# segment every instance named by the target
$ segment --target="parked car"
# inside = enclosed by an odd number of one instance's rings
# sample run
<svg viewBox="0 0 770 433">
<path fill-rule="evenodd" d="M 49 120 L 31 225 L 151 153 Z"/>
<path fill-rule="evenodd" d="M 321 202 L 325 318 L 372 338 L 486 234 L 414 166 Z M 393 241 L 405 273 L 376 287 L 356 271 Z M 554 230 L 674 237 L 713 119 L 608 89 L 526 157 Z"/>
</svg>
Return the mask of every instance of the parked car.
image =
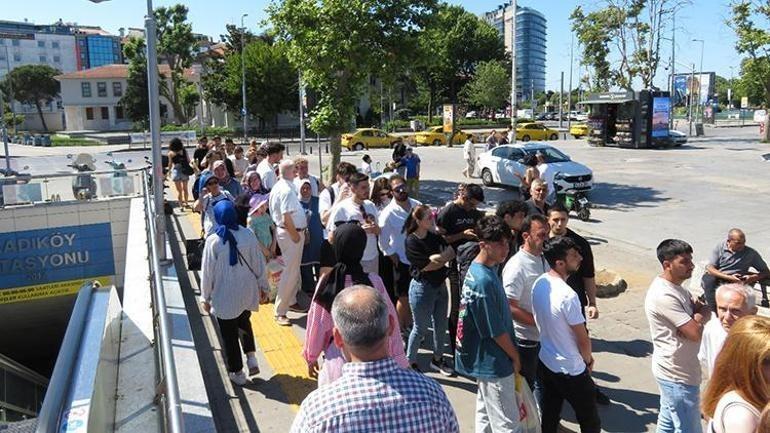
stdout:
<svg viewBox="0 0 770 433">
<path fill-rule="evenodd" d="M 471 119 L 479 117 L 476 111 L 468 111 L 465 116 L 466 119 Z"/>
<path fill-rule="evenodd" d="M 551 116 L 554 114 L 550 112 L 545 112 L 540 114 L 536 117 L 536 120 L 541 121 L 547 120 L 551 120 Z"/>
<path fill-rule="evenodd" d="M 403 141 L 403 138 L 386 132 L 379 129 L 371 128 L 360 128 L 351 133 L 343 134 L 341 138 L 341 145 L 349 150 L 362 150 L 372 148 L 391 148 L 397 143 Z"/>
<path fill-rule="evenodd" d="M 526 142 L 532 140 L 558 140 L 558 131 L 549 128 L 539 123 L 532 123 L 526 123 L 518 124 L 516 130 L 516 139 Z"/>
<path fill-rule="evenodd" d="M 587 192 L 593 188 L 593 174 L 591 169 L 584 165 L 571 160 L 570 157 L 551 145 L 544 143 L 528 143 L 523 145 L 502 145 L 480 155 L 477 159 L 483 183 L 488 186 L 499 184 L 515 187 L 520 187 L 521 181 L 514 173 L 524 176 L 527 167 L 522 161 L 529 155 L 540 153 L 544 154 L 545 162 L 538 166 L 542 177 L 549 186 L 549 196 L 553 198 L 554 180 L 558 180 L 560 186 L 574 191 Z"/>
<path fill-rule="evenodd" d="M 570 126 L 569 132 L 574 138 L 578 139 L 585 136 L 589 135 L 589 129 L 586 123 L 577 123 Z"/>
<path fill-rule="evenodd" d="M 446 145 L 446 137 L 443 131 L 443 126 L 438 126 L 434 127 L 431 127 L 424 131 L 418 132 L 415 135 L 415 144 L 426 146 L 431 145 L 435 146 Z M 453 144 L 462 144 L 470 137 L 473 142 L 476 142 L 472 134 L 459 130 L 454 135 L 452 141 Z"/>
</svg>

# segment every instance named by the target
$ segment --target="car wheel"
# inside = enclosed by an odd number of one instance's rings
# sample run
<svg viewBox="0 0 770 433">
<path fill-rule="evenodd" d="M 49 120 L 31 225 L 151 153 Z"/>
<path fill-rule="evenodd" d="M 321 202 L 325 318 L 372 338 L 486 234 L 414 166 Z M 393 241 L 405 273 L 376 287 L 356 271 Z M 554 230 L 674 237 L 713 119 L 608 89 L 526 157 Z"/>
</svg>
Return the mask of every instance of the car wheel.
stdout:
<svg viewBox="0 0 770 433">
<path fill-rule="evenodd" d="M 494 185 L 494 180 L 491 172 L 489 169 L 485 168 L 484 170 L 483 168 L 481 175 L 482 183 L 486 186 L 490 186 Z"/>
<path fill-rule="evenodd" d="M 558 140 L 558 134 L 555 133 L 550 136 L 550 140 Z"/>
<path fill-rule="evenodd" d="M 435 146 L 441 146 L 442 144 L 441 140 L 437 139 L 433 141 L 432 145 Z"/>
<path fill-rule="evenodd" d="M 525 135 L 522 137 L 522 141 L 525 142 L 526 142 L 530 141 L 530 137 L 529 135 Z"/>
<path fill-rule="evenodd" d="M 363 143 L 357 143 L 353 146 L 353 150 L 360 151 L 365 149 L 365 147 Z"/>
</svg>

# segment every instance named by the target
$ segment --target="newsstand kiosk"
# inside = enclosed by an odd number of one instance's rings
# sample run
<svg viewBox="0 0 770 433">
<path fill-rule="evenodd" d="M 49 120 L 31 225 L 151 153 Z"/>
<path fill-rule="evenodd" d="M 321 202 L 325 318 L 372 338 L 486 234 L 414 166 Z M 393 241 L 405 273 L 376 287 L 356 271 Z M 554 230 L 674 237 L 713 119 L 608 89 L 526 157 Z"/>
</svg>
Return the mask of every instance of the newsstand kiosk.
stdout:
<svg viewBox="0 0 770 433">
<path fill-rule="evenodd" d="M 589 113 L 587 124 L 589 130 L 588 141 L 591 146 L 602 146 L 629 148 L 649 148 L 666 146 L 669 142 L 669 134 L 670 96 L 669 92 L 661 91 L 643 90 L 638 92 L 630 91 L 607 92 L 588 94 L 585 100 L 579 103 L 589 107 Z"/>
</svg>

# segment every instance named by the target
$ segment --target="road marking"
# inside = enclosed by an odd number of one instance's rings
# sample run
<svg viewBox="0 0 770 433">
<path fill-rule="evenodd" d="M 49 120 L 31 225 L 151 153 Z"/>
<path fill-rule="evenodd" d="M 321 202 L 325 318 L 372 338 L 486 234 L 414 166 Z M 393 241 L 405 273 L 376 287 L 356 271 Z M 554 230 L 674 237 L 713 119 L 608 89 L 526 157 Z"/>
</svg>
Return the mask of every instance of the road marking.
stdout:
<svg viewBox="0 0 770 433">
<path fill-rule="evenodd" d="M 297 412 L 301 403 L 307 395 L 317 387 L 316 381 L 309 377 L 307 364 L 302 355 L 303 343 L 299 340 L 290 327 L 280 326 L 275 322 L 273 313 L 275 305 L 271 304 L 261 305 L 257 312 L 252 312 L 251 321 L 255 339 L 263 353 L 274 374 L 273 379 L 277 382 L 287 398 L 287 402 L 293 411 Z M 196 234 L 202 231 L 200 215 L 189 211 L 185 213 Z"/>
</svg>

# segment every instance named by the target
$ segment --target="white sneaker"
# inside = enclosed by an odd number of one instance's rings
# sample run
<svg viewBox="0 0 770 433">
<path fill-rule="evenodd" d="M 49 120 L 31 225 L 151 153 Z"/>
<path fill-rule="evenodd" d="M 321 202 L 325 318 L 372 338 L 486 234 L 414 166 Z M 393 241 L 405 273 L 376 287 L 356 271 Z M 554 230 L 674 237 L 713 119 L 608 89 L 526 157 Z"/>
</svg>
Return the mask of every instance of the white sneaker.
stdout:
<svg viewBox="0 0 770 433">
<path fill-rule="evenodd" d="M 249 377 L 259 375 L 260 371 L 256 357 L 252 356 L 248 356 L 247 359 L 248 375 L 251 376 Z"/>
<path fill-rule="evenodd" d="M 246 375 L 243 371 L 238 371 L 240 372 L 229 372 L 228 375 L 229 379 L 235 384 L 239 386 L 243 386 L 249 383 L 249 380 Z"/>
</svg>

